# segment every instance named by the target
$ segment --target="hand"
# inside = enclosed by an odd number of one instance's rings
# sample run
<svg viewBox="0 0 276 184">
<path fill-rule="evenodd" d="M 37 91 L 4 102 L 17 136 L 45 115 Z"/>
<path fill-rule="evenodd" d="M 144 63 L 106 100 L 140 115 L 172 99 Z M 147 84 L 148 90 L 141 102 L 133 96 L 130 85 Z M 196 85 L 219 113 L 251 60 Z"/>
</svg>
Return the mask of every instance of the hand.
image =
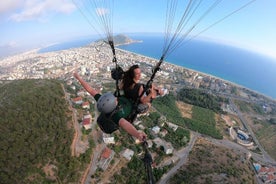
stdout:
<svg viewBox="0 0 276 184">
<path fill-rule="evenodd" d="M 146 140 L 147 136 L 144 132 L 139 131 L 138 133 L 138 137 L 136 138 L 138 138 L 140 142 L 144 142 Z"/>
<path fill-rule="evenodd" d="M 157 94 L 158 92 L 158 95 L 163 96 L 164 94 L 164 90 L 160 88 L 156 89 L 158 90 Z"/>
</svg>

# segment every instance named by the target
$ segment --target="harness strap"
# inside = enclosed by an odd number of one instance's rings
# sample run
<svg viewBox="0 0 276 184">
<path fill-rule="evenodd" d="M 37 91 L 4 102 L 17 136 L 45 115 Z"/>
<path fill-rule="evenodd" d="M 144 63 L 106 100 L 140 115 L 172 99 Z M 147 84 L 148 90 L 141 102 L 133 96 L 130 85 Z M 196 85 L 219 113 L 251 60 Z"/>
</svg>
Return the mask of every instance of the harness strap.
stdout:
<svg viewBox="0 0 276 184">
<path fill-rule="evenodd" d="M 151 165 L 153 161 L 152 157 L 148 149 L 148 144 L 145 140 L 143 143 L 143 147 L 145 152 L 143 160 L 144 162 L 147 175 L 147 183 L 150 184 L 155 184 L 154 177 L 152 172 L 152 168 Z"/>
<path fill-rule="evenodd" d="M 118 65 L 116 55 L 115 49 L 114 42 L 111 38 L 110 40 L 109 38 L 108 43 L 110 45 L 113 55 L 112 63 L 113 62 L 114 62 L 116 66 L 115 67 L 115 71 L 113 71 L 115 80 L 116 80 L 116 90 L 114 94 L 116 97 L 120 97 L 121 96 L 120 93 L 119 82 L 120 76 L 122 72 L 122 70 Z"/>
</svg>

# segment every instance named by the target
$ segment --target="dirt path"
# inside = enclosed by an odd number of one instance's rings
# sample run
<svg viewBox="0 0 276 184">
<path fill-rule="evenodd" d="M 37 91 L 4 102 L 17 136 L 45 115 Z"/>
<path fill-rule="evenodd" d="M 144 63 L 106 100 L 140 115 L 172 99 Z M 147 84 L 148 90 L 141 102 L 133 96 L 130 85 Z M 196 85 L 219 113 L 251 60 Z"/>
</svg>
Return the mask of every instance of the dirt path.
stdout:
<svg viewBox="0 0 276 184">
<path fill-rule="evenodd" d="M 74 138 L 73 138 L 71 146 L 70 145 L 71 150 L 71 154 L 72 156 L 76 156 L 76 143 L 78 139 L 79 135 L 78 124 L 76 116 L 76 112 L 74 108 L 72 107 L 72 103 L 70 98 L 64 87 L 65 86 L 61 84 L 62 89 L 64 93 L 65 100 L 67 100 L 69 105 L 69 109 L 71 113 L 72 111 L 71 117 L 72 115 L 72 124 L 74 127 L 75 132 L 74 133 Z"/>
<path fill-rule="evenodd" d="M 78 138 L 79 140 L 79 135 L 78 124 L 76 116 L 75 109 L 72 109 L 73 114 L 72 115 L 72 120 L 74 127 L 75 133 L 74 131 L 74 136 L 71 146 L 71 154 L 72 156 L 76 156 L 76 145 Z"/>
</svg>

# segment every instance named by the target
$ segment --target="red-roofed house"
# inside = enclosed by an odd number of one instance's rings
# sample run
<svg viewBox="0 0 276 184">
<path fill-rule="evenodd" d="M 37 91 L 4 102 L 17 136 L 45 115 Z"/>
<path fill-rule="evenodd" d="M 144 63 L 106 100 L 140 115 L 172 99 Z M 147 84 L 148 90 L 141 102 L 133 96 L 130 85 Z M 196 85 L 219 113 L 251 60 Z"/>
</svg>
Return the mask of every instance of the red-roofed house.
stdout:
<svg viewBox="0 0 276 184">
<path fill-rule="evenodd" d="M 82 108 L 86 109 L 84 108 L 89 109 L 90 109 L 90 103 L 87 101 L 82 103 Z"/>
<path fill-rule="evenodd" d="M 276 173 L 276 168 L 274 167 L 269 167 L 268 169 L 268 173 Z"/>
<path fill-rule="evenodd" d="M 274 167 L 261 167 L 258 172 L 258 175 L 264 183 L 276 183 L 276 168 Z"/>
<path fill-rule="evenodd" d="M 83 103 L 82 98 L 83 97 L 77 97 L 72 99 L 73 103 L 74 103 L 79 105 Z"/>
<path fill-rule="evenodd" d="M 101 155 L 102 158 L 108 159 L 109 158 L 111 154 L 111 150 L 110 149 L 106 147 L 103 151 Z"/>
<path fill-rule="evenodd" d="M 268 174 L 268 176 L 267 174 L 265 178 L 263 178 L 264 183 L 269 183 L 270 184 L 271 183 L 272 184 L 276 182 L 276 180 L 275 182 L 276 178 L 275 175 L 271 174 Z"/>
<path fill-rule="evenodd" d="M 101 156 L 101 158 L 99 162 L 99 167 L 103 169 L 104 170 L 106 170 L 108 167 L 115 154 L 116 153 L 112 150 L 106 147 L 105 148 L 102 153 Z"/>
<path fill-rule="evenodd" d="M 83 127 L 87 130 L 92 128 L 91 119 L 92 118 L 84 118 L 82 122 Z"/>
<path fill-rule="evenodd" d="M 266 167 L 261 167 L 259 171 L 259 174 L 266 174 L 268 172 L 268 168 Z"/>
</svg>

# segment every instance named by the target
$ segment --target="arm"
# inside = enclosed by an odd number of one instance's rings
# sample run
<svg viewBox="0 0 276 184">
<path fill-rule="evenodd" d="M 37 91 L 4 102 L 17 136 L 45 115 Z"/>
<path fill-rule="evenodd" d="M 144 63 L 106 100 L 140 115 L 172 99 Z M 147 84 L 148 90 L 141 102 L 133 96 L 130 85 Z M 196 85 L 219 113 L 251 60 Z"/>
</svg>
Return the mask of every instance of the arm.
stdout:
<svg viewBox="0 0 276 184">
<path fill-rule="evenodd" d="M 85 89 L 88 93 L 90 93 L 93 97 L 97 94 L 98 94 L 100 93 L 93 88 L 86 82 L 80 77 L 78 73 L 74 73 L 74 76 L 80 83 Z"/>
<path fill-rule="evenodd" d="M 159 92 L 159 88 L 158 88 L 153 85 L 152 86 L 150 90 L 150 93 L 146 96 L 143 95 L 140 99 L 141 103 L 145 104 L 146 103 L 151 103 L 151 100 L 156 98 Z M 139 90 L 139 95 L 143 92 L 144 88 L 143 90 L 143 86 L 141 86 Z"/>
<path fill-rule="evenodd" d="M 119 122 L 119 126 L 123 128 L 123 129 L 131 135 L 139 139 L 141 142 L 144 141 L 147 136 L 146 135 L 144 132 L 140 132 L 129 122 L 123 118 L 121 118 Z"/>
<path fill-rule="evenodd" d="M 164 88 L 156 87 L 154 85 L 154 90 L 156 94 L 156 96 L 163 96 L 165 93 L 164 89 L 165 90 Z"/>
<path fill-rule="evenodd" d="M 150 92 L 147 96 L 142 95 L 140 99 L 141 103 L 146 104 L 146 103 L 150 103 L 152 98 L 154 98 L 152 91 L 151 89 Z M 144 89 L 142 85 L 139 90 L 139 96 L 143 93 Z"/>
</svg>

